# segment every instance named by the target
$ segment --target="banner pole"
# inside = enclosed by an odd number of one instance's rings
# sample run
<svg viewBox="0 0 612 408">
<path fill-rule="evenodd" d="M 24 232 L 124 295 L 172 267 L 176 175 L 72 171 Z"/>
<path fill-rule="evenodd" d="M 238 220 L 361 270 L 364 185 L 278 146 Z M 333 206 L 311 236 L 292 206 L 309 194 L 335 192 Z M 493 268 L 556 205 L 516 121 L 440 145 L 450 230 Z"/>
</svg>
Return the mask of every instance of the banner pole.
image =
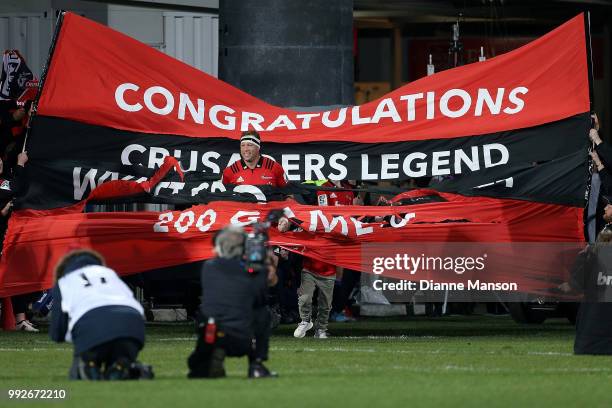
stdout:
<svg viewBox="0 0 612 408">
<path fill-rule="evenodd" d="M 24 153 L 30 131 L 30 127 L 32 119 L 36 114 L 39 100 L 43 89 L 46 78 L 52 59 L 55 49 L 57 41 L 62 25 L 65 13 L 65 10 L 59 10 L 56 24 L 49 51 L 45 65 L 42 72 L 37 94 L 31 106 L 31 114 L 29 115 L 28 122 L 26 126 L 26 133 L 21 151 Z"/>
<path fill-rule="evenodd" d="M 590 111 L 592 115 L 594 112 L 594 78 L 593 69 L 592 50 L 591 33 L 590 14 L 590 10 L 584 13 L 585 19 L 585 29 L 587 58 L 588 70 L 589 94 Z"/>
</svg>

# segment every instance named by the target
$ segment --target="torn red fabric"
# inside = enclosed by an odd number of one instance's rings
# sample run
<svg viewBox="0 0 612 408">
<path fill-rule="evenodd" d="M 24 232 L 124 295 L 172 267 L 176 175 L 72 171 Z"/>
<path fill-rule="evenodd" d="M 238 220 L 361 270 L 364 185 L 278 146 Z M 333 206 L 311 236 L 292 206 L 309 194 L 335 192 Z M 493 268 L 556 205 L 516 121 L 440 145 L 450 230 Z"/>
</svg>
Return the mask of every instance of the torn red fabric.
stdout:
<svg viewBox="0 0 612 408">
<path fill-rule="evenodd" d="M 15 212 L 10 222 L 5 242 L 5 255 L 0 266 L 1 296 L 48 288 L 53 284 L 52 268 L 69 247 L 77 246 L 92 248 L 103 254 L 111 267 L 123 274 L 128 274 L 206 259 L 213 256 L 212 237 L 216 231 L 228 224 L 245 225 L 264 219 L 269 210 L 283 208 L 304 231 L 283 233 L 271 229 L 271 243 L 311 257 L 351 269 L 372 272 L 371 267 L 362 257 L 362 246 L 375 243 L 468 242 L 475 243 L 581 243 L 583 210 L 579 208 L 515 200 L 460 196 L 448 193 L 438 193 L 447 201 L 395 207 L 318 207 L 302 205 L 290 201 L 262 204 L 227 202 L 214 202 L 207 205 L 198 205 L 182 211 L 123 213 L 80 213 L 76 206 L 71 210 L 24 210 Z M 524 281 L 524 290 L 536 290 L 550 286 L 552 282 L 526 278 L 513 267 L 514 278 Z M 365 223 L 362 217 L 387 217 L 381 221 Z M 556 278 L 567 277 L 567 271 L 559 270 Z M 533 276 L 539 276 L 537 264 Z M 504 275 L 509 271 L 492 272 Z M 20 270 L 20 274 L 5 271 Z"/>
</svg>

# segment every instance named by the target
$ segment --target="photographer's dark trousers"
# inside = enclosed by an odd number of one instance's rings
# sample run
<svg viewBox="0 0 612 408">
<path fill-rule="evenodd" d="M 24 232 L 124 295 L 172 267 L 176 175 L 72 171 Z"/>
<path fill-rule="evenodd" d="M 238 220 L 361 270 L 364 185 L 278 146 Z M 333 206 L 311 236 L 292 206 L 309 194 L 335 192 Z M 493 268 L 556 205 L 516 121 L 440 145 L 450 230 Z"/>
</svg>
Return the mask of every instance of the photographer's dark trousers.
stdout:
<svg viewBox="0 0 612 408">
<path fill-rule="evenodd" d="M 266 305 L 253 310 L 253 328 L 242 328 L 245 330 L 237 330 L 236 328 L 224 327 L 222 323 L 217 323 L 217 332 L 214 344 L 210 344 L 205 341 L 205 328 L 209 317 L 201 316 L 197 328 L 197 337 L 196 348 L 188 358 L 189 378 L 200 378 L 224 376 L 223 363 L 224 356 L 239 357 L 248 356 L 250 363 L 265 361 L 268 357 L 270 330 L 270 313 Z M 253 336 L 248 335 L 253 332 Z"/>
<path fill-rule="evenodd" d="M 81 359 L 85 361 L 95 361 L 99 364 L 103 364 L 107 367 L 118 361 L 126 361 L 131 362 L 135 361 L 138 354 L 141 348 L 140 342 L 135 339 L 129 338 L 119 338 L 97 346 L 85 352 L 81 353 Z"/>
<path fill-rule="evenodd" d="M 69 379 L 80 379 L 78 368 L 79 360 L 87 362 L 92 361 L 98 366 L 108 368 L 112 366 L 115 362 L 122 362 L 127 365 L 135 361 L 142 346 L 139 340 L 132 338 L 118 338 L 94 347 L 79 354 L 75 354 L 73 362 L 69 375 Z"/>
<path fill-rule="evenodd" d="M 86 360 L 105 363 L 108 368 L 119 358 L 125 358 L 131 362 L 135 360 L 139 351 L 143 348 L 145 340 L 145 326 L 143 317 L 136 309 L 126 306 L 104 306 L 90 310 L 77 321 L 72 330 L 72 339 L 74 346 L 74 361 L 69 373 L 69 379 L 79 379 L 78 372 L 78 362 L 82 357 Z M 56 313 L 57 309 L 52 313 L 52 320 L 49 330 L 53 338 L 63 338 L 65 334 L 65 328 L 61 327 L 68 322 L 61 322 L 62 313 Z"/>
</svg>

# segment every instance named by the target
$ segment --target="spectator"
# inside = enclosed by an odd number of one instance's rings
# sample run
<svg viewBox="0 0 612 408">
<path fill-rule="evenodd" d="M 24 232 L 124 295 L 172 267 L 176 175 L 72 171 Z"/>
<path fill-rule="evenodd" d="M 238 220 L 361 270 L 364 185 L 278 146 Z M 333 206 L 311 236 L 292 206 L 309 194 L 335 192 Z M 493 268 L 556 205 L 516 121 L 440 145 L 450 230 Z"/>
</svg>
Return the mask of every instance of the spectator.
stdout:
<svg viewBox="0 0 612 408">
<path fill-rule="evenodd" d="M 337 273 L 342 271 L 342 268 L 328 263 L 311 258 L 305 257 L 303 263 L 301 278 L 301 284 L 298 290 L 298 304 L 301 321 L 298 325 L 294 332 L 294 337 L 299 338 L 304 337 L 309 330 L 315 327 L 314 338 L 326 339 L 329 335 L 327 331 L 330 311 L 332 305 L 334 285 Z M 312 323 L 312 306 L 315 289 L 318 289 L 317 310 L 316 322 Z"/>
<path fill-rule="evenodd" d="M 600 127 L 597 115 L 592 115 L 593 121 L 593 127 L 589 132 L 589 138 L 593 144 L 594 148 L 590 153 L 594 166 L 594 172 L 591 182 L 591 190 L 589 200 L 588 212 L 589 216 L 586 223 L 586 227 L 590 243 L 594 241 L 598 231 L 603 228 L 602 219 L 608 222 L 612 222 L 612 217 L 606 215 L 606 208 L 609 203 L 605 196 L 609 195 L 612 191 L 612 175 L 609 170 L 612 169 L 612 148 L 603 142 L 599 135 L 599 129 Z"/>
<path fill-rule="evenodd" d="M 327 339 L 329 335 L 327 331 L 330 313 L 332 305 L 335 282 L 337 276 L 342 277 L 343 269 L 332 264 L 311 258 L 305 257 L 303 261 L 301 276 L 301 283 L 298 289 L 298 307 L 301 320 L 294 332 L 294 337 L 303 338 L 309 330 L 315 327 L 314 338 Z M 344 190 L 319 190 L 317 194 L 317 201 L 319 206 L 337 206 L 357 204 L 362 204 L 361 198 L 355 196 L 354 191 Z M 344 189 L 354 188 L 349 182 L 329 181 L 318 185 L 324 187 L 334 187 Z M 317 289 L 317 313 L 316 322 L 312 323 L 312 309 L 314 294 Z M 344 309 L 345 304 L 341 306 L 340 312 Z"/>
<path fill-rule="evenodd" d="M 350 294 L 360 281 L 361 274 L 358 271 L 343 269 L 337 272 L 332 299 L 332 308 L 330 316 L 330 320 L 336 322 L 344 322 L 356 320 L 348 306 Z M 323 187 L 345 189 L 336 191 L 332 190 L 321 190 L 317 191 L 317 201 L 319 206 L 363 205 L 363 201 L 360 196 L 353 191 L 356 182 L 344 181 L 328 181 L 320 186 Z"/>
<path fill-rule="evenodd" d="M 28 107 L 18 107 L 15 100 L 4 100 L 0 102 L 0 152 L 4 154 L 6 151 L 8 146 L 14 143 L 21 145 L 23 144 L 24 128 L 23 126 L 26 119 L 26 114 Z"/>
<path fill-rule="evenodd" d="M 14 177 L 4 175 L 9 172 L 5 171 L 4 161 L 0 158 L 0 234 L 1 242 L 3 242 L 10 215 L 15 197 L 23 195 L 27 190 L 27 184 L 26 179 L 23 174 L 25 165 L 28 160 L 27 152 L 23 151 L 17 157 L 17 165 L 14 172 Z M 11 297 L 12 306 L 16 324 L 15 329 L 20 331 L 35 332 L 40 331 L 27 319 L 26 312 L 29 304 L 38 298 L 39 293 L 31 293 Z"/>
</svg>

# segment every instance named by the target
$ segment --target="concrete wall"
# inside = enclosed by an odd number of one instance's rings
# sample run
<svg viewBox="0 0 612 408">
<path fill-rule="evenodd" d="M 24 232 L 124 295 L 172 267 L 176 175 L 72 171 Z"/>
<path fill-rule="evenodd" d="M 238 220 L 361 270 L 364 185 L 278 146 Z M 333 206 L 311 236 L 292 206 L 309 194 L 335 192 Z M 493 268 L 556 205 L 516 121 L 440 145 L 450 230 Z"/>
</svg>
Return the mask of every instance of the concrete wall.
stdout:
<svg viewBox="0 0 612 408">
<path fill-rule="evenodd" d="M 22 52 L 32 70 L 39 76 L 46 61 L 56 21 L 57 11 L 64 10 L 74 12 L 122 32 L 146 44 L 162 51 L 212 75 L 217 75 L 218 47 L 218 19 L 216 14 L 210 12 L 219 2 L 211 0 L 195 1 L 157 1 L 158 5 L 153 6 L 133 0 L 132 5 L 108 4 L 103 2 L 68 0 L 0 0 L 0 49 L 17 48 Z M 198 7 L 207 12 L 198 12 Z M 187 12 L 183 6 L 190 6 Z"/>
<path fill-rule="evenodd" d="M 222 0 L 219 5 L 220 29 L 220 78 L 237 87 L 274 105 L 289 107 L 302 106 L 350 105 L 354 101 L 353 74 L 352 0 L 308 0 L 296 1 L 274 0 Z"/>
</svg>

